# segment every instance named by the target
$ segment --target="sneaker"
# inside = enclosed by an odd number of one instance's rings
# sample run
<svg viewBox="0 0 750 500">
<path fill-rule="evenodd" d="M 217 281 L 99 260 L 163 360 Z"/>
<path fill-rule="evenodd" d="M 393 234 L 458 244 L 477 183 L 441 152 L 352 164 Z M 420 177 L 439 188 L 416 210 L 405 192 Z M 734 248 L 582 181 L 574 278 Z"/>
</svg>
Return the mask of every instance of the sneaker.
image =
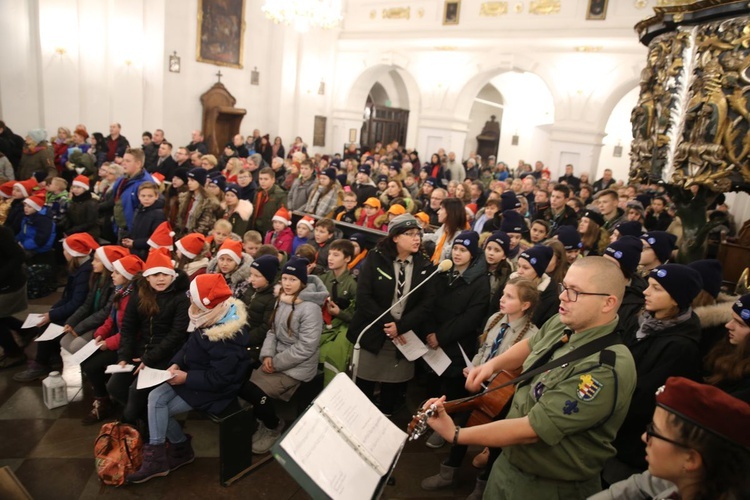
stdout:
<svg viewBox="0 0 750 500">
<path fill-rule="evenodd" d="M 20 355 L 16 356 L 3 356 L 0 360 L 0 369 L 4 369 L 19 366 L 26 362 L 27 358 L 25 354 L 21 353 Z"/>
<path fill-rule="evenodd" d="M 84 425 L 91 425 L 102 421 L 112 416 L 114 412 L 113 405 L 109 398 L 98 398 L 93 402 L 93 406 L 91 410 L 80 422 Z"/>
<path fill-rule="evenodd" d="M 426 442 L 426 446 L 435 449 L 441 448 L 445 444 L 445 440 L 436 432 L 433 432 L 429 439 Z"/>
<path fill-rule="evenodd" d="M 30 382 L 42 379 L 46 377 L 48 373 L 48 368 L 44 366 L 33 360 L 29 361 L 27 369 L 21 372 L 17 373 L 12 377 L 14 381 L 21 382 Z"/>
<path fill-rule="evenodd" d="M 264 454 L 268 452 L 276 441 L 279 438 L 284 427 L 284 421 L 280 419 L 278 425 L 273 429 L 269 429 L 261 422 L 256 433 L 253 437 L 252 452 L 255 454 Z"/>
</svg>

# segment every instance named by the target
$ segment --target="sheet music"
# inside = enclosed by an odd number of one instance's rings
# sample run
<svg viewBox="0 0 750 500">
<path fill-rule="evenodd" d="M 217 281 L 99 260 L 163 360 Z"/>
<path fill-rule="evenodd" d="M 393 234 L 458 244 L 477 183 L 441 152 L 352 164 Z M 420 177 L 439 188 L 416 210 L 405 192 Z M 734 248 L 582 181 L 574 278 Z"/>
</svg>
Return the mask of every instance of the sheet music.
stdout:
<svg viewBox="0 0 750 500">
<path fill-rule="evenodd" d="M 465 351 L 460 343 L 458 343 L 461 353 L 467 368 L 471 369 L 472 367 L 473 369 L 473 364 L 471 360 L 470 360 L 465 352 Z"/>
<path fill-rule="evenodd" d="M 152 369 L 145 365 L 138 374 L 137 389 L 142 389 L 156 386 L 174 377 L 169 371 L 165 370 Z"/>
<path fill-rule="evenodd" d="M 434 370 L 437 375 L 440 375 L 450 366 L 451 362 L 450 358 L 445 354 L 442 348 L 438 347 L 437 349 L 428 349 L 428 352 L 423 355 L 424 361 Z"/>
<path fill-rule="evenodd" d="M 40 314 L 30 313 L 26 319 L 21 327 L 21 329 L 31 328 L 36 327 L 43 318 L 45 314 Z"/>
<path fill-rule="evenodd" d="M 46 329 L 35 341 L 37 342 L 46 341 L 54 339 L 58 337 L 64 333 L 64 327 L 53 323 L 50 323 Z"/>
<path fill-rule="evenodd" d="M 126 364 L 123 368 L 118 364 L 114 364 L 112 365 L 108 365 L 105 370 L 105 374 L 122 373 L 130 373 L 135 369 L 135 365 L 131 364 Z"/>
<path fill-rule="evenodd" d="M 402 339 L 406 340 L 406 344 L 401 344 L 394 342 L 394 344 L 409 361 L 414 361 L 427 353 L 428 349 L 412 330 L 410 330 L 402 335 Z"/>
<path fill-rule="evenodd" d="M 97 341 L 96 339 L 93 339 L 90 341 L 73 354 L 70 359 L 70 364 L 80 364 L 88 358 L 95 352 L 98 350 Z"/>
</svg>

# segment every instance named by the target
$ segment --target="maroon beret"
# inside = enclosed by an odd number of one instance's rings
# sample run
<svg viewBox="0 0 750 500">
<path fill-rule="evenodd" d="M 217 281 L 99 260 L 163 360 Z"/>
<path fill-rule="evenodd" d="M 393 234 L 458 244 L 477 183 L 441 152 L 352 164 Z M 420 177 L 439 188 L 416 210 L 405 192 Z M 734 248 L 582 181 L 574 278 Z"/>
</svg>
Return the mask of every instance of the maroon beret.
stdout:
<svg viewBox="0 0 750 500">
<path fill-rule="evenodd" d="M 656 399 L 657 405 L 710 432 L 723 439 L 750 449 L 750 404 L 744 402 L 711 385 L 701 384 L 682 377 L 669 377 L 667 383 L 656 392 Z"/>
</svg>

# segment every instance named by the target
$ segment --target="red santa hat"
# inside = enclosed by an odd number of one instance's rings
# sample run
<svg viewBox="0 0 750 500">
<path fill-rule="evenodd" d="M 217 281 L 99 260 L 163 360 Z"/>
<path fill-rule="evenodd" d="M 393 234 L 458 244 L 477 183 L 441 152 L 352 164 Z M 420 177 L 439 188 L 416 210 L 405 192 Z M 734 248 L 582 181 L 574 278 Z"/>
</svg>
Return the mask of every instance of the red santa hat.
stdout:
<svg viewBox="0 0 750 500">
<path fill-rule="evenodd" d="M 217 253 L 217 258 L 223 255 L 227 255 L 230 257 L 238 264 L 242 261 L 242 253 L 243 249 L 242 242 L 230 239 L 226 239 L 219 249 Z"/>
<path fill-rule="evenodd" d="M 272 221 L 276 221 L 283 222 L 287 226 L 291 226 L 291 217 L 289 212 L 286 208 L 282 206 L 282 207 L 278 209 L 274 216 L 273 215 Z"/>
<path fill-rule="evenodd" d="M 77 175 L 79 176 L 75 177 L 72 183 L 72 186 L 76 186 L 86 189 L 84 190 L 89 190 L 90 188 L 90 182 L 89 178 L 83 175 Z"/>
<path fill-rule="evenodd" d="M 108 271 L 113 272 L 113 263 L 118 260 L 130 254 L 130 251 L 126 248 L 116 245 L 108 245 L 104 246 L 101 246 L 95 250 L 95 254 L 103 264 Z"/>
<path fill-rule="evenodd" d="M 24 197 L 28 197 L 36 186 L 38 186 L 38 182 L 37 182 L 36 178 L 32 177 L 27 180 L 23 181 L 18 181 L 14 183 L 14 187 L 18 186 L 22 193 Z"/>
<path fill-rule="evenodd" d="M 231 297 L 232 293 L 223 276 L 219 274 L 205 274 L 197 276 L 191 283 L 190 288 L 190 297 L 193 304 L 203 311 L 207 311 L 214 308 Z"/>
<path fill-rule="evenodd" d="M 203 234 L 197 233 L 191 233 L 178 240 L 175 245 L 180 252 L 188 258 L 193 259 L 197 257 L 197 255 L 201 253 L 206 243 L 207 239 Z"/>
<path fill-rule="evenodd" d="M 144 277 L 161 273 L 173 276 L 177 275 L 176 274 L 169 250 L 163 247 L 151 249 L 145 264 L 143 272 Z"/>
<path fill-rule="evenodd" d="M 24 199 L 24 203 L 35 209 L 37 212 L 43 210 L 41 209 L 45 206 L 46 200 L 45 192 L 40 191 L 31 196 Z"/>
<path fill-rule="evenodd" d="M 127 279 L 127 280 L 132 281 L 135 275 L 144 270 L 144 262 L 138 256 L 130 254 L 123 257 L 113 262 L 113 268 Z"/>
<path fill-rule="evenodd" d="M 307 215 L 306 215 L 300 219 L 297 223 L 297 226 L 302 225 L 307 226 L 311 232 L 312 230 L 313 232 L 314 228 L 315 220 L 311 217 Z"/>
<path fill-rule="evenodd" d="M 165 179 L 164 175 L 158 172 L 155 172 L 151 174 L 151 175 L 154 181 L 158 186 L 162 185 Z"/>
<path fill-rule="evenodd" d="M 163 248 L 173 249 L 173 238 L 175 234 L 168 220 L 160 224 L 154 231 L 151 236 L 147 241 L 148 245 L 154 248 L 165 247 Z"/>
<path fill-rule="evenodd" d="M 15 181 L 9 181 L 0 185 L 0 197 L 3 198 L 11 198 L 12 196 L 12 192 Z"/>
<path fill-rule="evenodd" d="M 64 250 L 74 257 L 83 257 L 88 255 L 95 249 L 99 248 L 99 245 L 89 233 L 82 232 L 84 233 L 77 233 L 67 237 L 62 242 Z"/>
</svg>

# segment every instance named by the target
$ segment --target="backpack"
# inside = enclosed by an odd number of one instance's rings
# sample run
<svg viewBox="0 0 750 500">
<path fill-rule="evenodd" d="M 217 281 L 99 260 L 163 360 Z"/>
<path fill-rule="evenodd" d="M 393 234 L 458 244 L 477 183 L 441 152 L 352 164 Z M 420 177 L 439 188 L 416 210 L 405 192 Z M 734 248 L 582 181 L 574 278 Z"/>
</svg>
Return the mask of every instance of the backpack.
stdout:
<svg viewBox="0 0 750 500">
<path fill-rule="evenodd" d="M 142 466 L 142 440 L 138 431 L 132 426 L 115 422 L 103 424 L 94 445 L 95 465 L 98 476 L 103 483 L 108 485 L 119 486 L 124 484 L 126 475 L 134 473 Z"/>
</svg>

